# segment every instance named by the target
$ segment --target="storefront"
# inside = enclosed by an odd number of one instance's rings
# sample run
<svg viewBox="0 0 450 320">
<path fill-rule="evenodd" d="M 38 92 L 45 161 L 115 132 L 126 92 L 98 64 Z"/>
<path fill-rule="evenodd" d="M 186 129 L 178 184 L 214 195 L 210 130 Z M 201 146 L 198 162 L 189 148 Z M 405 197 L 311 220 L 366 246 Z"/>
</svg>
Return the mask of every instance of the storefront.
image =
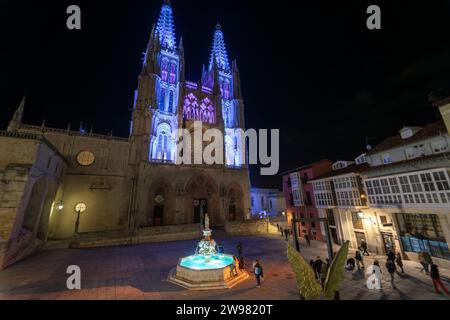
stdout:
<svg viewBox="0 0 450 320">
<path fill-rule="evenodd" d="M 428 252 L 433 257 L 441 259 L 450 260 L 449 246 L 445 238 L 439 218 L 438 214 L 418 214 L 402 213 L 396 215 L 402 245 L 405 252 L 419 253 L 420 252 Z"/>
</svg>

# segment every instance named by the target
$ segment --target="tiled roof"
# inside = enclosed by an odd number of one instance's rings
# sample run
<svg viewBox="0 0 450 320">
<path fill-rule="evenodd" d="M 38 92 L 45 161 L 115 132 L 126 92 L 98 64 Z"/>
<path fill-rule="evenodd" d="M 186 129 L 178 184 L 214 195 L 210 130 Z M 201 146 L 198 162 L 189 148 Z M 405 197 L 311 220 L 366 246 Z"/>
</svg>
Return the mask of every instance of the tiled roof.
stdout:
<svg viewBox="0 0 450 320">
<path fill-rule="evenodd" d="M 447 132 L 445 124 L 443 120 L 441 120 L 427 125 L 411 137 L 406 139 L 402 139 L 400 135 L 392 136 L 386 139 L 375 147 L 374 149 L 367 153 L 367 155 L 371 155 L 387 150 L 404 145 L 406 145 L 422 140 L 440 135 L 443 132 Z"/>
<path fill-rule="evenodd" d="M 418 157 L 411 159 L 401 161 L 393 162 L 392 163 L 375 166 L 368 167 L 364 172 L 368 173 L 372 171 L 376 171 L 378 169 L 392 168 L 396 166 L 399 166 L 407 164 L 411 164 L 417 162 L 433 160 L 441 158 L 449 158 L 450 156 L 450 152 L 442 152 L 444 153 L 440 153 L 429 155 Z"/>
<path fill-rule="evenodd" d="M 352 173 L 359 173 L 367 170 L 370 168 L 368 164 L 359 164 L 361 165 L 352 164 L 342 169 L 336 170 L 334 170 L 322 175 L 310 180 L 311 181 L 319 180 L 323 179 L 342 175 Z"/>
</svg>

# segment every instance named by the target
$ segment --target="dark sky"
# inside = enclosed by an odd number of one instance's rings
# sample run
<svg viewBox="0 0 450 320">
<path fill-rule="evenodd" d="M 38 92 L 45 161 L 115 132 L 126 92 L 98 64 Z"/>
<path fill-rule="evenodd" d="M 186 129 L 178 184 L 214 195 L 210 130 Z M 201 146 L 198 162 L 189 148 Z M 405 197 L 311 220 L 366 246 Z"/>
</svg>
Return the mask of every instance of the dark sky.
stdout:
<svg viewBox="0 0 450 320">
<path fill-rule="evenodd" d="M 173 0 L 176 34 L 184 38 L 187 79 L 198 81 L 202 64 L 208 62 L 213 30 L 218 19 L 222 25 L 230 57 L 238 59 L 246 108 L 246 127 L 251 128 L 277 128 L 281 130 L 280 170 L 284 170 L 323 158 L 338 159 L 352 159 L 365 150 L 365 136 L 374 144 L 395 133 L 404 125 L 422 125 L 438 119 L 438 114 L 426 99 L 431 90 L 450 87 L 450 1 L 406 1 L 366 2 L 361 0 L 349 1 L 295 1 L 275 1 L 215 0 L 203 1 Z M 47 125 L 65 128 L 70 121 L 72 128 L 78 128 L 81 120 L 88 128 L 93 124 L 95 132 L 106 133 L 113 129 L 114 135 L 127 136 L 133 96 L 141 66 L 141 53 L 145 50 L 152 24 L 158 17 L 162 0 L 120 1 L 15 1 L 0 1 L 0 105 L 0 128 L 4 129 L 23 95 L 27 96 L 25 123 L 40 124 L 45 117 Z M 82 31 L 69 31 L 66 27 L 66 7 L 77 3 L 82 9 Z M 366 9 L 369 4 L 378 4 L 382 11 L 382 30 L 371 31 L 366 28 Z M 252 185 L 264 187 L 280 186 L 281 177 L 259 177 L 259 169 L 251 167 Z"/>
</svg>

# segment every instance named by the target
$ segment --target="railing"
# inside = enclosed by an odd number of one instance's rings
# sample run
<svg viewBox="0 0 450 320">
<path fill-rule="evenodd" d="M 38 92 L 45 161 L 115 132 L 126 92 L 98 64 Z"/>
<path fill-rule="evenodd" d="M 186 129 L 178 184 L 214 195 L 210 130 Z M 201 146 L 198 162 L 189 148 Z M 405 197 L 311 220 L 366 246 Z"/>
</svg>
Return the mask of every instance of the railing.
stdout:
<svg viewBox="0 0 450 320">
<path fill-rule="evenodd" d="M 114 136 L 110 135 L 106 135 L 96 134 L 88 132 L 84 133 L 82 132 L 64 129 L 54 128 L 30 125 L 22 125 L 21 124 L 20 129 L 31 130 L 43 133 L 47 132 L 65 134 L 65 135 L 82 136 L 97 138 L 102 139 L 112 140 L 126 142 L 128 141 L 128 138 Z"/>
</svg>

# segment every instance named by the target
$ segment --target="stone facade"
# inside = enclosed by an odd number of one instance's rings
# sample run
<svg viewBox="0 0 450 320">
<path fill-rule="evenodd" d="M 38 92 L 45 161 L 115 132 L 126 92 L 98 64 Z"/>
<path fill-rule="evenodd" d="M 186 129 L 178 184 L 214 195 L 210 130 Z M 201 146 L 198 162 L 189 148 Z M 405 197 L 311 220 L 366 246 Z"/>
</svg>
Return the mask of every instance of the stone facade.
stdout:
<svg viewBox="0 0 450 320">
<path fill-rule="evenodd" d="M 239 73 L 236 62 L 229 66 L 220 25 L 215 28 L 211 64 L 202 74 L 202 78 L 197 84 L 184 80 L 185 65 L 183 45 L 175 46 L 171 20 L 172 10 L 168 2 L 164 2 L 157 28 L 153 28 L 136 92 L 129 137 L 124 138 L 86 132 L 82 127 L 79 131 L 52 128 L 22 123 L 25 101 L 20 104 L 6 131 L 1 133 L 0 173 L 2 180 L 0 184 L 0 231 L 3 266 L 15 261 L 33 249 L 36 239 L 42 241 L 72 239 L 77 228 L 79 236 L 85 239 L 92 235 L 93 243 L 106 244 L 98 235 L 110 237 L 137 236 L 140 230 L 163 226 L 201 225 L 205 213 L 209 214 L 212 226 L 224 226 L 227 221 L 250 219 L 250 186 L 248 168 L 242 161 L 242 140 L 238 133 L 244 130 L 244 112 Z M 196 122 L 201 122 L 204 130 L 215 129 L 222 134 L 225 162 L 217 164 L 177 164 L 177 130 L 182 129 L 192 131 Z M 184 239 L 188 233 L 193 239 L 199 234 L 195 230 L 181 235 L 176 231 L 160 240 L 174 240 L 177 234 Z M 152 241 L 157 238 L 151 231 L 147 238 Z M 112 238 L 111 243 L 122 243 Z"/>
<path fill-rule="evenodd" d="M 64 159 L 61 155 L 43 136 L 0 131 L 0 144 L 2 152 L 0 163 L 0 268 L 5 267 L 30 254 L 41 243 L 46 241 L 50 232 L 48 223 L 54 214 L 54 200 L 63 175 L 67 167 Z"/>
</svg>

